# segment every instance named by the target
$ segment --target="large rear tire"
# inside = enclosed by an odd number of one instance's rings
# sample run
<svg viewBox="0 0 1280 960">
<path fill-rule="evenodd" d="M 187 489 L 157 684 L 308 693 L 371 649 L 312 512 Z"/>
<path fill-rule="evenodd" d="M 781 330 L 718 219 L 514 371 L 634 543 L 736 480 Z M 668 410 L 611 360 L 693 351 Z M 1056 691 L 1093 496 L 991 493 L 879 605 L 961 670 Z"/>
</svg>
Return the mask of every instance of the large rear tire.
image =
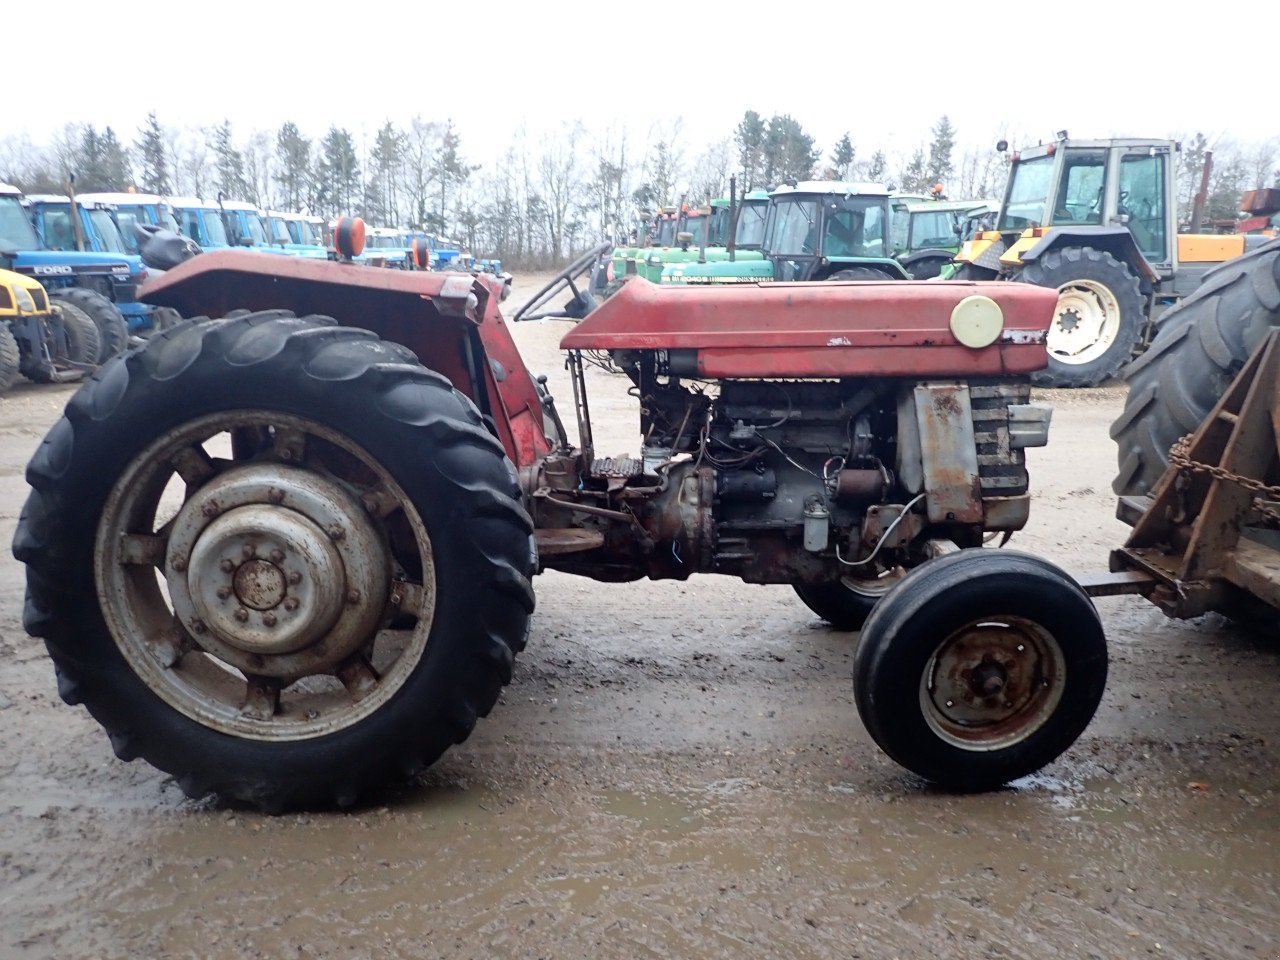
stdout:
<svg viewBox="0 0 1280 960">
<path fill-rule="evenodd" d="M 1047 387 L 1070 388 L 1094 386 L 1116 375 L 1128 360 L 1140 339 L 1145 317 L 1144 300 L 1137 277 L 1126 266 L 1106 252 L 1085 246 L 1055 249 L 1025 265 L 1013 279 L 1059 290 L 1059 302 L 1047 336 L 1048 367 L 1031 375 L 1033 383 Z"/>
<path fill-rule="evenodd" d="M 19 347 L 16 339 L 7 324 L 0 322 L 0 393 L 6 392 L 12 387 L 19 377 L 21 360 Z"/>
<path fill-rule="evenodd" d="M 1209 271 L 1195 292 L 1159 317 L 1157 332 L 1148 350 L 1123 372 L 1130 388 L 1124 410 L 1109 430 L 1118 447 L 1118 472 L 1112 487 L 1120 495 L 1144 495 L 1150 493 L 1167 467 L 1170 447 L 1181 437 L 1198 427 L 1259 343 L 1273 327 L 1280 326 L 1280 240 L 1275 240 Z"/>
<path fill-rule="evenodd" d="M 98 292 L 83 288 L 74 287 L 50 291 L 50 299 L 63 303 L 69 303 L 77 307 L 92 320 L 98 329 L 100 344 L 99 355 L 90 362 L 101 363 L 124 352 L 130 343 L 127 324 L 119 309 L 108 299 Z"/>
<path fill-rule="evenodd" d="M 35 454 L 26 473 L 33 488 L 15 534 L 14 555 L 27 565 L 26 629 L 47 642 L 64 701 L 84 704 L 106 730 L 120 759 L 142 757 L 173 776 L 190 797 L 212 793 L 270 810 L 351 802 L 389 778 L 414 774 L 466 736 L 494 704 L 524 641 L 532 607 L 533 527 L 521 506 L 517 475 L 471 403 L 402 347 L 327 320 L 271 311 L 232 319 L 184 323 L 95 372 Z"/>
<path fill-rule="evenodd" d="M 859 579 L 850 577 L 824 584 L 794 584 L 793 588 L 801 601 L 814 613 L 838 631 L 856 631 L 861 629 L 877 604 L 900 580 L 904 572 L 901 568 L 885 572 L 878 578 Z"/>
<path fill-rule="evenodd" d="M 970 549 L 930 561 L 913 570 L 878 605 L 864 627 L 854 663 L 855 704 L 870 735 L 891 758 L 924 778 L 958 791 L 991 789 L 1034 772 L 1064 753 L 1086 728 L 1100 701 L 1108 674 L 1105 635 L 1092 601 L 1068 575 L 1042 558 L 1010 551 Z"/>
</svg>

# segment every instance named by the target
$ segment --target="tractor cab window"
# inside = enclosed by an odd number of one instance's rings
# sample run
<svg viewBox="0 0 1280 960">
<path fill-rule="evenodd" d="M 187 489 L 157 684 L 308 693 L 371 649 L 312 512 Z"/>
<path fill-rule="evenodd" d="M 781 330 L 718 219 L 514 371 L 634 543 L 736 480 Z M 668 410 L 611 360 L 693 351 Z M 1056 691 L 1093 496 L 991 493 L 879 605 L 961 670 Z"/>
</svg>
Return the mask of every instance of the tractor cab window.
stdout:
<svg viewBox="0 0 1280 960">
<path fill-rule="evenodd" d="M 272 219 L 269 225 L 271 243 L 282 244 L 287 244 L 293 242 L 284 222 L 279 219 Z"/>
<path fill-rule="evenodd" d="M 892 249 L 896 255 L 909 249 L 909 240 L 911 220 L 912 216 L 905 204 L 895 204 L 891 210 L 891 239 Z"/>
<path fill-rule="evenodd" d="M 668 247 L 674 245 L 676 231 L 677 221 L 675 217 L 668 217 L 659 221 L 655 243 L 656 246 Z"/>
<path fill-rule="evenodd" d="M 1049 154 L 1015 163 L 1010 171 L 1010 183 L 1006 202 L 997 227 L 1000 231 L 1019 230 L 1044 224 L 1045 206 L 1052 174 L 1054 158 Z"/>
<path fill-rule="evenodd" d="M 198 221 L 189 236 L 196 237 L 204 236 L 206 239 L 200 243 L 213 247 L 224 247 L 229 246 L 226 229 L 218 210 L 196 210 L 188 212 Z"/>
<path fill-rule="evenodd" d="M 65 207 L 61 208 L 46 207 L 43 213 L 44 237 L 46 245 L 52 250 L 65 251 L 77 250 L 74 226 L 72 222 L 69 209 Z"/>
<path fill-rule="evenodd" d="M 714 207 L 710 216 L 710 228 L 707 242 L 709 246 L 725 247 L 728 234 L 729 212 L 728 207 Z"/>
<path fill-rule="evenodd" d="M 0 196 L 0 247 L 16 250 L 37 250 L 40 246 L 33 227 L 17 196 Z"/>
<path fill-rule="evenodd" d="M 86 212 L 98 240 L 105 252 L 118 253 L 128 253 L 128 248 L 118 228 L 109 211 L 105 209 L 91 209 Z"/>
<path fill-rule="evenodd" d="M 931 210 L 913 214 L 911 218 L 910 237 L 908 247 L 912 251 L 930 249 L 954 247 L 957 242 L 958 235 L 954 212 L 945 210 Z"/>
<path fill-rule="evenodd" d="M 284 225 L 292 242 L 299 244 L 306 244 L 312 241 L 307 230 L 311 225 L 303 221 L 291 221 L 284 222 Z"/>
<path fill-rule="evenodd" d="M 1053 217 L 1054 224 L 1097 225 L 1102 224 L 1106 165 L 1106 150 L 1067 150 L 1060 183 L 1057 192 Z"/>
<path fill-rule="evenodd" d="M 116 223 L 127 253 L 138 254 L 140 239 L 136 228 L 138 224 L 147 224 L 147 220 L 140 207 L 118 207 L 116 211 Z"/>
<path fill-rule="evenodd" d="M 882 257 L 886 254 L 885 220 L 882 205 L 875 200 L 847 199 L 829 204 L 824 224 L 822 254 L 828 257 Z"/>
<path fill-rule="evenodd" d="M 759 247 L 763 244 L 765 222 L 768 204 L 757 202 L 743 205 L 738 212 L 738 220 L 735 237 L 736 243 L 739 247 L 746 246 Z"/>
<path fill-rule="evenodd" d="M 248 226 L 248 232 L 254 246 L 267 245 L 267 237 L 265 228 L 261 216 L 255 213 L 247 213 L 246 218 Z"/>
<path fill-rule="evenodd" d="M 1127 224 L 1140 250 L 1149 261 L 1162 262 L 1168 259 L 1167 249 L 1165 205 L 1165 165 L 1167 157 L 1162 153 L 1144 152 L 1124 155 L 1121 161 L 1117 213 L 1128 218 Z"/>
<path fill-rule="evenodd" d="M 690 247 L 697 247 L 701 245 L 706 231 L 709 218 L 704 216 L 688 218 L 682 232 L 689 232 L 692 236 L 690 243 Z"/>
<path fill-rule="evenodd" d="M 178 222 L 169 208 L 165 205 L 161 205 L 156 208 L 157 225 L 162 228 L 174 232 L 179 232 Z"/>
<path fill-rule="evenodd" d="M 817 223 L 818 205 L 816 200 L 780 200 L 774 206 L 769 230 L 767 247 L 771 253 L 786 255 L 814 255 L 817 251 Z"/>
</svg>

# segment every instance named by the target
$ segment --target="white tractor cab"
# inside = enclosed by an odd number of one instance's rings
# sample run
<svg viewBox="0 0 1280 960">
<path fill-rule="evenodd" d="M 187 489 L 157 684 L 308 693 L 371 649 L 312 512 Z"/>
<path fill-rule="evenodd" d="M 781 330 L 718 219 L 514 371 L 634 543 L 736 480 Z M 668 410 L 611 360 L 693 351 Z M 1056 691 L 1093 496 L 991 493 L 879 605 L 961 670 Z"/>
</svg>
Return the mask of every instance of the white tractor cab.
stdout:
<svg viewBox="0 0 1280 960">
<path fill-rule="evenodd" d="M 355 258 L 357 262 L 396 269 L 412 269 L 412 255 L 411 240 L 407 231 L 398 228 L 382 227 L 367 227 L 363 253 Z"/>
<path fill-rule="evenodd" d="M 169 197 L 168 203 L 177 221 L 180 232 L 196 242 L 201 248 L 208 249 L 225 248 L 231 246 L 223 219 L 221 209 L 216 201 L 195 197 Z"/>
<path fill-rule="evenodd" d="M 328 256 L 319 226 L 309 221 L 313 219 L 319 222 L 320 218 L 310 218 L 298 213 L 275 211 L 266 211 L 263 218 L 268 244 L 277 251 L 299 256 L 321 258 Z"/>
<path fill-rule="evenodd" d="M 110 207 L 128 253 L 139 254 L 141 237 L 137 225 L 152 226 L 175 232 L 180 232 L 178 223 L 166 199 L 158 195 L 130 192 L 99 192 L 77 194 L 77 202 L 89 208 L 99 205 Z"/>
</svg>

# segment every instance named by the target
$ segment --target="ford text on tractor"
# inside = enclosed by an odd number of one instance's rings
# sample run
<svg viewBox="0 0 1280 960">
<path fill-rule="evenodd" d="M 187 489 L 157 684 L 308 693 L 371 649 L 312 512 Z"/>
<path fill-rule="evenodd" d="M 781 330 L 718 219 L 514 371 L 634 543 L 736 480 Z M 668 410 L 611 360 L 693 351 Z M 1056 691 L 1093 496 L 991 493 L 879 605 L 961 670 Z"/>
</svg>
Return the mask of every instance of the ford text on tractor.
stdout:
<svg viewBox="0 0 1280 960">
<path fill-rule="evenodd" d="M 1071 140 L 1065 138 L 1012 153 L 1009 176 L 996 227 L 965 243 L 957 257 L 956 278 L 1013 280 L 1054 288 L 1060 293 L 1059 309 L 1049 333 L 1049 365 L 1035 377 L 1038 384 L 1062 387 L 1091 386 L 1117 374 L 1123 365 L 1152 339 L 1161 312 L 1195 290 L 1207 270 L 1245 251 L 1248 244 L 1263 239 L 1213 235 L 1179 235 L 1175 170 L 1178 145 L 1174 141 L 1137 139 Z"/>
<path fill-rule="evenodd" d="M 563 313 L 547 306 L 594 265 L 598 251 L 581 258 L 508 320 L 498 311 L 502 284 L 482 274 L 365 270 L 354 265 L 221 251 L 195 257 L 159 278 L 147 296 L 186 315 L 226 318 L 180 323 L 101 369 L 77 395 L 27 467 L 31 490 L 13 546 L 27 570 L 26 628 L 48 645 L 64 701 L 87 706 L 124 760 L 140 757 L 171 773 L 190 796 L 215 793 L 270 809 L 352 802 L 378 784 L 430 765 L 491 709 L 529 635 L 535 573 L 553 569 L 608 582 L 721 573 L 753 583 L 790 584 L 815 612 L 846 630 L 858 627 L 893 584 L 926 559 L 1023 528 L 1031 505 L 1025 448 L 1047 442 L 1049 407 L 1029 401 L 1031 373 L 1041 367 L 1057 293 L 1027 284 L 916 283 L 687 286 L 630 282 L 563 337 L 579 443 L 571 443 L 559 407 L 519 355 L 508 324 Z M 1077 716 L 1031 685 L 1024 696 L 989 704 L 959 761 L 973 769 L 1036 769 L 1075 737 Z M 607 457 L 595 448 L 584 367 L 603 355 L 633 382 L 639 450 Z M 1072 654 L 1069 634 L 1059 643 L 1006 651 L 1026 677 Z"/>
</svg>

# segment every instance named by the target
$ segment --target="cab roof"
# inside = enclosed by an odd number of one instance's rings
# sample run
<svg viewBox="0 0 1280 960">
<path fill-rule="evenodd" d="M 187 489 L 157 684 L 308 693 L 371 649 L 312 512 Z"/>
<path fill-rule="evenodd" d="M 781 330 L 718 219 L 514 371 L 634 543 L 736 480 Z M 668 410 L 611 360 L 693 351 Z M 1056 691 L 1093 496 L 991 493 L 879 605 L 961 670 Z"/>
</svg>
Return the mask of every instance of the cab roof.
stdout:
<svg viewBox="0 0 1280 960">
<path fill-rule="evenodd" d="M 21 190 L 15 186 L 7 183 L 0 182 L 0 195 L 21 195 Z"/>
<path fill-rule="evenodd" d="M 218 208 L 216 201 L 205 200 L 197 197 L 186 197 L 172 196 L 166 199 L 170 206 L 179 209 L 194 209 L 217 210 Z"/>
<path fill-rule="evenodd" d="M 91 192 L 77 195 L 77 199 L 82 202 L 93 202 L 120 205 L 156 205 L 166 203 L 165 199 L 157 195 L 144 193 L 128 192 Z"/>
<path fill-rule="evenodd" d="M 891 194 L 886 187 L 880 184 L 864 182 L 822 181 L 800 181 L 793 186 L 786 184 L 777 187 L 770 193 L 771 197 L 785 196 L 799 194 L 883 196 L 887 197 Z"/>
</svg>

